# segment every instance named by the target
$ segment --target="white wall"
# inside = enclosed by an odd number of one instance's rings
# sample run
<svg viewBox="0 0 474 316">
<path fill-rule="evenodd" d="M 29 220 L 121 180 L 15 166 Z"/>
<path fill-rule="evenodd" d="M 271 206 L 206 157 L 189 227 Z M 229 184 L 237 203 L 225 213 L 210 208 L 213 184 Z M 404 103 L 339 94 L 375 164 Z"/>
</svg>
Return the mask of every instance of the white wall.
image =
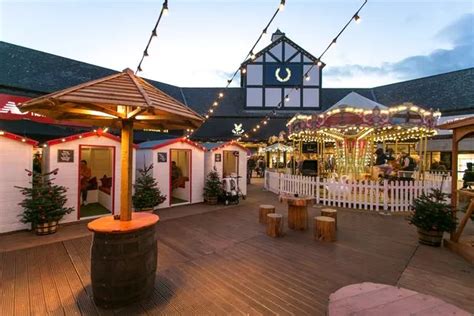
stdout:
<svg viewBox="0 0 474 316">
<path fill-rule="evenodd" d="M 158 206 L 158 208 L 165 208 L 170 207 L 170 171 L 171 149 L 191 149 L 191 196 L 191 203 L 199 203 L 203 202 L 204 174 L 204 151 L 201 150 L 187 143 L 181 142 L 177 142 L 154 150 L 150 149 L 137 150 L 137 156 L 139 161 L 145 161 L 147 165 L 153 163 L 153 174 L 158 183 L 158 186 L 163 194 L 167 197 L 165 202 Z M 157 157 L 159 152 L 167 154 L 167 163 L 158 163 L 158 159 Z M 139 165 L 140 169 L 143 165 L 142 163 Z"/>
<path fill-rule="evenodd" d="M 224 151 L 239 151 L 239 174 L 242 178 L 239 181 L 239 186 L 243 194 L 247 196 L 247 179 L 246 181 L 247 173 L 247 151 L 238 146 L 229 144 L 229 145 L 223 147 L 218 149 L 206 152 L 205 176 L 215 167 L 221 179 L 223 175 L 223 167 Z M 221 154 L 221 162 L 215 162 L 215 154 Z"/>
<path fill-rule="evenodd" d="M 20 191 L 13 186 L 30 186 L 31 178 L 24 169 L 32 170 L 33 152 L 33 146 L 28 144 L 24 143 L 4 137 L 0 137 L 0 166 L 2 166 L 2 172 L 0 172 L 0 233 L 30 228 L 30 226 L 20 222 L 18 215 L 22 213 L 23 209 L 18 204 L 24 198 Z"/>
<path fill-rule="evenodd" d="M 59 168 L 58 174 L 55 178 L 55 183 L 67 187 L 67 199 L 68 197 L 67 207 L 73 207 L 75 211 L 65 216 L 62 221 L 67 222 L 78 221 L 78 216 L 79 186 L 78 179 L 79 157 L 79 146 L 111 146 L 115 147 L 115 179 L 113 180 L 115 205 L 114 203 L 114 214 L 120 214 L 120 191 L 121 169 L 120 143 L 106 137 L 91 136 L 90 137 L 74 140 L 49 146 L 45 152 L 47 156 L 47 170 L 50 171 Z M 74 163 L 58 163 L 57 154 L 59 149 L 67 149 L 74 150 Z M 133 172 L 132 178 L 134 184 L 135 174 L 135 159 L 136 151 L 134 148 L 133 155 L 133 164 L 132 168 Z M 98 184 L 100 184 L 98 177 Z"/>
</svg>

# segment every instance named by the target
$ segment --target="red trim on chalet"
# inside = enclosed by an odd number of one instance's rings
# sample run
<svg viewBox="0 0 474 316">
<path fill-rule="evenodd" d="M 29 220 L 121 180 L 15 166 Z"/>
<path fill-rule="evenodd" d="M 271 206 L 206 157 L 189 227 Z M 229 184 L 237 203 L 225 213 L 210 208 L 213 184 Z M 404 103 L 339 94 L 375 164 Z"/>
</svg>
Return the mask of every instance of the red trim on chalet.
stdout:
<svg viewBox="0 0 474 316">
<path fill-rule="evenodd" d="M 115 141 L 119 143 L 121 143 L 121 138 L 119 137 L 106 132 L 104 132 L 99 129 L 99 130 L 95 131 L 76 134 L 67 137 L 55 139 L 46 142 L 47 145 L 50 146 L 58 144 L 77 140 L 95 136 L 102 137 L 104 137 Z M 138 150 L 138 145 L 134 144 L 133 147 Z"/>
<path fill-rule="evenodd" d="M 247 152 L 247 154 L 250 154 L 250 150 L 249 150 L 245 147 L 239 143 L 235 141 L 228 141 L 230 142 L 223 143 L 220 145 L 216 147 L 211 149 L 210 151 L 215 151 L 223 148 L 227 146 L 236 146 Z"/>
<path fill-rule="evenodd" d="M 177 143 L 185 143 L 195 147 L 203 151 L 206 151 L 206 148 L 205 148 L 199 144 L 188 139 L 184 137 L 181 138 L 171 139 L 168 141 L 157 145 L 150 149 L 152 149 L 153 150 L 165 147 L 166 146 L 171 145 Z"/>
<path fill-rule="evenodd" d="M 3 131 L 0 131 L 0 136 L 1 136 L 14 140 L 28 144 L 33 146 L 37 146 L 38 144 L 38 142 L 34 140 L 24 137 L 11 133 Z"/>
</svg>

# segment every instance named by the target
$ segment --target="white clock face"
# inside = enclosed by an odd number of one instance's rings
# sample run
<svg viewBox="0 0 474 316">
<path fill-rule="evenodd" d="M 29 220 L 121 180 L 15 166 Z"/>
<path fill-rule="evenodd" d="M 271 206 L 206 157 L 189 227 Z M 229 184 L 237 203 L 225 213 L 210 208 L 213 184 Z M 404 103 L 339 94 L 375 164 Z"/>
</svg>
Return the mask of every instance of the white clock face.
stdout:
<svg viewBox="0 0 474 316">
<path fill-rule="evenodd" d="M 283 72 L 280 67 L 275 70 L 275 77 L 278 81 L 283 83 L 289 81 L 291 78 L 291 70 L 287 67 L 286 66 Z"/>
</svg>

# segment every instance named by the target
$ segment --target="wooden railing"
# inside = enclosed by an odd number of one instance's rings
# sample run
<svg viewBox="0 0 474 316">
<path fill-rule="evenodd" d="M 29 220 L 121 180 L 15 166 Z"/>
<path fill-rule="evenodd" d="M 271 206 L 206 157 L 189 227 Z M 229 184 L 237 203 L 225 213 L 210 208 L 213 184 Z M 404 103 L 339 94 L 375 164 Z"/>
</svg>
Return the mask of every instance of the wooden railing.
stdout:
<svg viewBox="0 0 474 316">
<path fill-rule="evenodd" d="M 444 176 L 422 180 L 397 180 L 393 181 L 385 180 L 378 181 L 364 180 L 341 180 L 337 181 L 330 179 L 321 179 L 318 177 L 310 177 L 265 171 L 265 189 L 276 194 L 297 194 L 301 196 L 310 196 L 315 199 L 315 203 L 330 206 L 378 211 L 395 212 L 404 212 L 409 211 L 414 199 L 421 195 L 423 192 L 427 193 L 433 188 L 442 189 L 443 192 L 449 193 L 451 181 L 449 176 Z"/>
</svg>

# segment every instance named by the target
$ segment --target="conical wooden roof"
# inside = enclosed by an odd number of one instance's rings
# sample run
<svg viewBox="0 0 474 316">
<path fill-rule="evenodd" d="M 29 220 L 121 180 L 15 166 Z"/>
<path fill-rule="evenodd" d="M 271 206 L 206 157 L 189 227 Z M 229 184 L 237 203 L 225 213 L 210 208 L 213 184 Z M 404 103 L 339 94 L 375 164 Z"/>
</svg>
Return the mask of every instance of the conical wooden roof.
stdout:
<svg viewBox="0 0 474 316">
<path fill-rule="evenodd" d="M 185 105 L 150 84 L 143 79 L 134 75 L 133 71 L 127 68 L 122 72 L 75 86 L 30 100 L 18 106 L 22 112 L 29 111 L 59 120 L 80 122 L 100 126 L 120 127 L 120 120 L 125 119 L 133 119 L 135 128 L 186 129 L 193 129 L 199 127 L 203 120 L 201 116 Z"/>
</svg>

